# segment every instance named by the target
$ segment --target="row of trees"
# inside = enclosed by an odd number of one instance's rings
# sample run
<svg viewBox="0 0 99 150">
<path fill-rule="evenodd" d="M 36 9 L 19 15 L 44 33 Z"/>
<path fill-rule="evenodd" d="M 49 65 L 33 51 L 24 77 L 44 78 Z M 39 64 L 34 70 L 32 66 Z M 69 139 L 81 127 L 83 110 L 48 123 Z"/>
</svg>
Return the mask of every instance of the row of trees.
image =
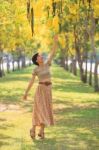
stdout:
<svg viewBox="0 0 99 150">
<path fill-rule="evenodd" d="M 95 91 L 99 91 L 99 84 L 98 80 L 99 80 L 98 70 L 99 62 L 99 58 L 97 54 L 99 53 L 99 10 L 99 1 L 97 0 L 91 1 L 93 0 L 64 0 L 66 1 L 58 0 L 53 0 L 52 3 L 46 6 L 48 14 L 48 16 L 46 19 L 48 23 L 50 20 L 50 29 L 54 29 L 52 30 L 59 33 L 59 45 L 60 51 L 59 55 L 61 59 L 61 66 L 63 66 L 67 71 L 69 70 L 75 75 L 77 75 L 77 63 L 78 63 L 80 75 L 81 80 L 85 83 L 89 83 L 89 85 L 93 85 L 95 90 Z M 92 71 L 93 61 L 94 63 L 94 72 Z M 90 70 L 88 73 L 88 61 L 89 63 Z M 68 60 L 72 60 L 69 66 Z"/>
<path fill-rule="evenodd" d="M 41 52 L 50 51 L 53 42 L 52 38 L 54 34 L 59 34 L 59 50 L 57 55 L 61 60 L 61 64 L 67 71 L 71 71 L 75 76 L 78 73 L 77 68 L 77 63 L 78 63 L 80 75 L 81 80 L 85 83 L 89 83 L 90 85 L 94 85 L 95 91 L 99 91 L 98 74 L 98 68 L 99 60 L 97 56 L 97 53 L 99 46 L 99 1 L 97 0 L 39 0 L 26 0 L 28 1 L 20 0 L 1 0 L 0 7 L 0 16 L 1 20 L 0 27 L 0 52 L 3 52 L 5 50 L 10 53 L 17 58 L 17 61 L 19 61 L 21 55 L 27 56 L 31 58 L 32 54 L 37 51 Z M 92 67 L 93 62 L 95 63 L 94 74 L 92 71 Z M 90 70 L 88 73 L 88 61 L 90 64 Z M 67 62 L 71 60 L 70 64 Z M 1 56 L 0 60 L 2 60 Z"/>
<path fill-rule="evenodd" d="M 81 80 L 85 83 L 87 83 L 88 81 L 89 84 L 94 86 L 95 91 L 99 91 L 99 81 L 98 83 L 99 78 L 98 71 L 99 59 L 97 56 L 99 45 L 99 13 L 98 11 L 99 7 L 99 3 L 97 0 L 95 1 L 85 1 L 81 0 L 83 1 L 72 1 L 69 7 L 71 6 L 71 8 L 66 12 L 68 15 L 69 19 L 65 21 L 65 26 L 67 26 L 67 29 L 64 30 L 64 27 L 62 28 L 64 33 L 65 45 L 67 47 L 63 48 L 62 49 L 62 53 L 64 53 L 64 55 L 62 57 L 62 66 L 67 70 L 69 69 L 68 62 L 69 57 L 71 60 L 70 71 L 77 75 L 77 63 L 75 62 L 78 62 L 80 75 Z M 92 65 L 94 61 L 94 74 L 92 71 Z M 90 64 L 90 70 L 88 73 L 88 61 Z M 73 9 L 71 10 L 72 7 Z M 74 13 L 73 11 L 74 8 Z M 84 67 L 85 64 L 85 69 Z"/>
<path fill-rule="evenodd" d="M 13 55 L 12 56 L 12 58 L 13 72 L 15 69 L 15 63 L 17 62 L 18 69 L 22 69 L 20 67 L 20 61 L 22 64 L 22 68 L 25 67 L 25 60 L 27 56 L 30 60 L 33 52 L 37 51 L 36 50 L 39 46 L 39 44 L 36 39 L 33 39 L 31 35 L 31 30 L 29 26 L 29 24 L 26 17 L 26 1 L 22 0 L 1 0 L 0 3 L 0 77 L 1 77 L 5 74 L 3 65 L 4 65 L 4 59 L 6 56 L 7 68 L 7 72 L 9 72 L 10 61 L 9 60 L 9 54 Z"/>
<path fill-rule="evenodd" d="M 57 32 L 59 35 L 59 48 L 60 50 L 58 54 L 61 59 L 61 66 L 63 66 L 66 70 L 70 70 L 75 75 L 77 75 L 77 63 L 78 63 L 80 75 L 81 80 L 85 83 L 89 82 L 89 84 L 94 86 L 95 91 L 99 91 L 98 72 L 99 59 L 97 56 L 99 45 L 99 1 L 97 0 L 63 0 L 47 0 L 42 2 L 41 0 L 36 1 L 28 0 L 27 5 L 27 16 L 31 26 L 32 32 L 32 36 L 35 31 L 37 35 L 43 26 L 45 27 L 44 29 L 44 33 L 42 33 L 43 39 L 44 41 L 45 30 L 48 37 L 48 38 L 50 42 L 48 43 L 49 47 L 49 49 L 52 44 L 52 42 L 50 38 L 52 33 L 56 34 Z M 92 69 L 93 63 L 94 61 L 94 74 L 92 70 Z M 90 70 L 88 73 L 88 61 L 89 63 Z M 69 66 L 68 60 L 71 60 L 71 64 Z M 38 19 L 39 17 L 39 22 L 35 19 Z M 36 24 L 35 23 L 34 19 L 35 20 L 36 20 Z M 33 9 L 33 13 L 31 13 L 32 11 Z M 38 28 L 38 32 L 36 31 Z M 40 9 L 37 8 L 42 8 Z"/>
<path fill-rule="evenodd" d="M 66 42 L 66 47 L 62 49 L 62 54 L 64 50 L 64 54 L 66 55 L 63 55 L 62 60 L 62 66 L 67 70 L 69 69 L 68 64 L 68 58 L 72 58 L 71 59 L 70 71 L 77 75 L 77 63 L 75 62 L 78 62 L 80 75 L 81 80 L 85 83 L 87 83 L 88 81 L 89 84 L 94 86 L 95 91 L 99 91 L 99 84 L 98 79 L 99 81 L 98 71 L 99 59 L 97 56 L 99 45 L 99 15 L 98 11 L 99 7 L 99 2 L 97 1 L 85 1 L 81 0 L 83 1 L 72 1 L 70 5 L 71 5 L 71 7 L 68 11 L 68 15 L 69 19 L 65 22 L 68 27 L 66 31 L 63 33 L 65 33 L 64 37 Z M 92 71 L 92 66 L 93 62 L 95 63 L 94 68 L 94 74 Z M 90 64 L 90 70 L 88 73 L 88 61 Z M 73 12 L 71 9 L 71 8 L 75 9 L 74 14 Z M 64 32 L 64 28 L 62 28 L 63 30 Z M 85 64 L 85 69 L 84 67 Z M 73 8 L 72 6 L 73 4 Z"/>
</svg>

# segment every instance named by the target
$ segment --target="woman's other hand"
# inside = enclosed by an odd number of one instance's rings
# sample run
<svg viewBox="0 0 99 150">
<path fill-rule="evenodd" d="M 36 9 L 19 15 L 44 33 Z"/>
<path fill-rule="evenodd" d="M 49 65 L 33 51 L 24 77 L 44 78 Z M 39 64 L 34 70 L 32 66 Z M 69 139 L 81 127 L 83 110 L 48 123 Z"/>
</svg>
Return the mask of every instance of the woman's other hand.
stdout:
<svg viewBox="0 0 99 150">
<path fill-rule="evenodd" d="M 27 94 L 24 94 L 23 96 L 23 100 L 27 100 Z"/>
</svg>

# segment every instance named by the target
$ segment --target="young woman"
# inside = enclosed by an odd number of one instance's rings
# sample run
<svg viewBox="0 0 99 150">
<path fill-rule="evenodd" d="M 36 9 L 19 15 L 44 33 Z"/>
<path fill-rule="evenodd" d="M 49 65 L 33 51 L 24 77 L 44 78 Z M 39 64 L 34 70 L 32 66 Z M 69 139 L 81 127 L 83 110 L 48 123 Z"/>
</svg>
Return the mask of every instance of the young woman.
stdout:
<svg viewBox="0 0 99 150">
<path fill-rule="evenodd" d="M 39 81 L 38 86 L 35 93 L 34 98 L 33 114 L 32 118 L 32 122 L 33 126 L 30 130 L 30 135 L 32 139 L 35 139 L 35 132 L 36 126 L 40 126 L 40 130 L 38 136 L 42 139 L 44 139 L 44 128 L 47 126 L 54 125 L 53 113 L 52 104 L 52 86 L 50 70 L 51 62 L 53 58 L 56 51 L 57 47 L 58 36 L 56 34 L 54 37 L 54 44 L 50 54 L 49 55 L 47 61 L 44 61 L 44 60 L 41 54 L 37 53 L 34 56 L 33 54 L 32 60 L 35 65 L 37 65 L 38 66 L 34 68 L 32 74 L 32 79 L 31 79 L 23 97 L 24 100 L 28 99 L 27 98 L 28 93 L 32 86 L 34 82 L 36 76 L 38 77 Z"/>
</svg>

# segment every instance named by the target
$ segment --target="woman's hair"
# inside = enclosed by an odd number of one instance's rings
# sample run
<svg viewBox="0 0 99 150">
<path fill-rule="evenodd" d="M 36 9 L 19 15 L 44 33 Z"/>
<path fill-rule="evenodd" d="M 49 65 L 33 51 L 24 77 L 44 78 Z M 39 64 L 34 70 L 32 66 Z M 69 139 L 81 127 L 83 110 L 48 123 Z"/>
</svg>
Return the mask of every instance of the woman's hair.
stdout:
<svg viewBox="0 0 99 150">
<path fill-rule="evenodd" d="M 32 60 L 33 64 L 38 65 L 40 65 L 36 62 L 37 60 L 37 56 L 38 58 L 39 53 L 37 53 L 32 56 Z"/>
</svg>

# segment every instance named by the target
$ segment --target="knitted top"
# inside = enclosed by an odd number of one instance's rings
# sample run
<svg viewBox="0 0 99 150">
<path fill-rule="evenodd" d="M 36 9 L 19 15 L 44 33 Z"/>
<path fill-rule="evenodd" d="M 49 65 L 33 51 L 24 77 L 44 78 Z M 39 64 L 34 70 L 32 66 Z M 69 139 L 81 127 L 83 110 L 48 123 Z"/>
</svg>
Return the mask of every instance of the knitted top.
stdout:
<svg viewBox="0 0 99 150">
<path fill-rule="evenodd" d="M 33 69 L 32 74 L 33 75 L 37 76 L 40 82 L 41 81 L 44 79 L 50 79 L 51 77 L 50 68 L 51 64 L 50 61 L 46 61 L 46 63 L 45 61 L 43 66 L 38 66 Z"/>
</svg>

